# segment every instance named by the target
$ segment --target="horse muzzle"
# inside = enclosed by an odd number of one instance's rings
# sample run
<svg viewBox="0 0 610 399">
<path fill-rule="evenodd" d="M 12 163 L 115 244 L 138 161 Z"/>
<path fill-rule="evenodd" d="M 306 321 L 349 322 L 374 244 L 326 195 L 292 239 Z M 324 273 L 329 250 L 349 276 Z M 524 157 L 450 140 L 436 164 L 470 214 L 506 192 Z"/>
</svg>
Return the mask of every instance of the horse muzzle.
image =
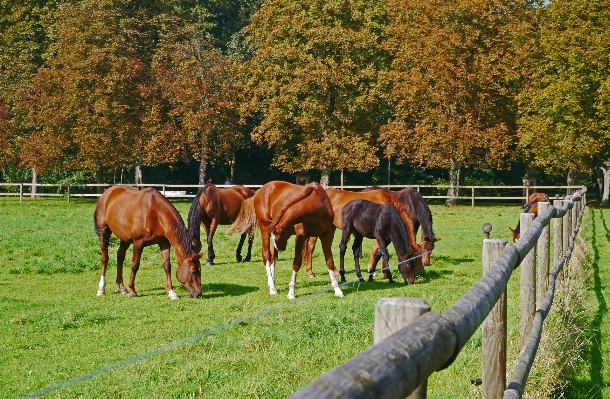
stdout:
<svg viewBox="0 0 610 399">
<path fill-rule="evenodd" d="M 190 298 L 200 298 L 202 297 L 202 293 L 201 292 L 197 293 L 196 291 L 191 291 L 189 295 Z"/>
</svg>

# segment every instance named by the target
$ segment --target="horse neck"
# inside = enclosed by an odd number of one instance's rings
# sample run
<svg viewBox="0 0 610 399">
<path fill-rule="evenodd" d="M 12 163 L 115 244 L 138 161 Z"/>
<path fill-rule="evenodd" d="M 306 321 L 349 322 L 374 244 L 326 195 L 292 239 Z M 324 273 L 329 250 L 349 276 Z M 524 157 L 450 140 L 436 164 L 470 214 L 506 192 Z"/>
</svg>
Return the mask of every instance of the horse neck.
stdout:
<svg viewBox="0 0 610 399">
<path fill-rule="evenodd" d="M 432 242 L 435 239 L 433 230 L 433 226 L 432 215 L 428 206 L 424 202 L 420 202 L 418 209 L 418 215 L 419 223 L 422 229 L 422 239 L 428 237 Z"/>
<path fill-rule="evenodd" d="M 194 237 L 198 240 L 200 240 L 200 233 L 201 217 L 203 212 L 203 208 L 200 202 L 200 196 L 203 195 L 203 191 L 200 191 L 194 199 L 190 208 L 188 216 L 188 232 L 191 237 Z"/>
<path fill-rule="evenodd" d="M 166 237 L 174 249 L 174 251 L 178 259 L 181 260 L 195 253 L 192 247 L 188 232 L 181 220 L 179 222 L 174 224 L 173 226 L 169 226 L 166 230 Z"/>
<path fill-rule="evenodd" d="M 382 191 L 378 191 L 384 194 L 389 204 L 393 206 L 397 211 L 400 218 L 404 224 L 406 229 L 409 246 L 413 247 L 417 247 L 416 238 L 417 233 L 411 216 L 402 204 L 396 200 L 386 192 Z"/>
<path fill-rule="evenodd" d="M 392 223 L 394 226 L 394 228 L 390 228 L 390 237 L 398 256 L 403 259 L 407 257 L 413 252 L 412 243 L 410 243 L 410 237 L 408 233 L 400 215 L 396 212 L 391 212 Z"/>
</svg>

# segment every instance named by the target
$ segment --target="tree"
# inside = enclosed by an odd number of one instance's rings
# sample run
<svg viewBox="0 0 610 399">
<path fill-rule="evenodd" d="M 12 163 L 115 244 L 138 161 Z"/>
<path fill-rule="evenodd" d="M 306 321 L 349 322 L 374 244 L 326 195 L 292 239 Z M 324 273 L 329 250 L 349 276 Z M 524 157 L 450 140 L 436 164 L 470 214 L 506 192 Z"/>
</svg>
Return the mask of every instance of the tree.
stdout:
<svg viewBox="0 0 610 399">
<path fill-rule="evenodd" d="M 252 133 L 253 140 L 260 144 L 265 143 L 276 152 L 273 165 L 288 173 L 314 169 L 322 170 L 322 184 L 327 183 L 329 172 L 342 169 L 364 171 L 374 168 L 380 162 L 375 154 L 378 126 L 385 121 L 387 112 L 378 80 L 379 73 L 388 63 L 387 53 L 379 47 L 384 38 L 386 17 L 382 1 L 344 0 L 296 0 L 282 1 L 273 0 L 264 3 L 259 11 L 253 15 L 251 25 L 247 27 L 248 42 L 255 54 L 246 64 L 248 79 L 246 86 L 246 114 L 259 115 L 260 121 Z"/>
<path fill-rule="evenodd" d="M 145 103 L 145 88 L 149 81 L 149 71 L 159 23 L 163 22 L 164 2 L 149 5 L 135 6 L 129 2 L 109 0 L 86 0 L 75 4 L 62 4 L 58 9 L 50 32 L 53 42 L 45 54 L 46 62 L 34 77 L 29 90 L 22 95 L 22 104 L 29 114 L 28 126 L 35 131 L 24 144 L 22 158 L 23 163 L 41 171 L 76 168 L 93 170 L 108 167 L 126 167 L 136 164 L 136 172 L 145 159 L 151 165 L 159 160 L 145 151 L 150 139 L 141 123 L 149 109 Z"/>
<path fill-rule="evenodd" d="M 187 30 L 181 41 L 169 40 L 167 45 L 162 45 L 154 63 L 153 68 L 159 93 L 153 97 L 161 98 L 165 107 L 159 105 L 156 119 L 163 121 L 150 124 L 171 132 L 171 134 L 161 134 L 154 136 L 158 139 L 166 139 L 163 148 L 182 147 L 200 161 L 199 176 L 199 184 L 205 184 L 207 164 L 213 159 L 223 159 L 228 162 L 233 162 L 235 151 L 243 136 L 239 128 L 241 120 L 239 113 L 239 107 L 243 100 L 238 69 L 232 62 L 206 41 L 197 37 L 192 30 Z M 149 153 L 156 153 L 155 149 L 151 148 Z M 173 154 L 180 153 L 178 148 Z M 164 141 L 159 140 L 156 146 Z"/>
<path fill-rule="evenodd" d="M 507 168 L 515 144 L 514 123 L 515 106 L 513 89 L 520 77 L 513 67 L 518 57 L 513 46 L 512 32 L 519 31 L 518 6 L 511 1 L 470 0 L 466 1 L 388 0 L 388 8 L 392 10 L 389 37 L 384 45 L 395 55 L 386 77 L 392 86 L 389 96 L 395 111 L 394 118 L 383 128 L 380 139 L 386 149 L 384 154 L 397 158 L 398 163 L 407 159 L 416 166 L 448 168 L 450 184 L 448 205 L 455 204 L 462 166 Z"/>
<path fill-rule="evenodd" d="M 610 51 L 610 38 L 607 33 L 607 28 L 610 23 L 610 1 L 586 1 L 575 2 L 559 0 L 550 2 L 545 8 L 540 27 L 540 58 L 520 99 L 519 137 L 522 150 L 530 156 L 534 165 L 545 168 L 549 172 L 568 174 L 568 184 L 577 183 L 573 180 L 574 172 L 600 171 L 606 168 L 606 163 L 610 156 L 610 90 L 610 61 L 607 56 Z"/>
</svg>

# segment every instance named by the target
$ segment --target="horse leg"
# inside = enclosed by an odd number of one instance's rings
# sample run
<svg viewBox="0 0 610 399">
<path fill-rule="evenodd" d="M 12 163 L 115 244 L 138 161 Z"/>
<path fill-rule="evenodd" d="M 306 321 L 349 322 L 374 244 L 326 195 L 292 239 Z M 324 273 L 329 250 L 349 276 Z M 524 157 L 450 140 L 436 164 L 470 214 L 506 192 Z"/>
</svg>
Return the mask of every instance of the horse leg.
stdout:
<svg viewBox="0 0 610 399">
<path fill-rule="evenodd" d="M 267 282 L 269 289 L 270 295 L 277 295 L 277 290 L 275 286 L 274 279 L 274 275 L 275 267 L 274 262 L 275 260 L 271 253 L 270 248 L 270 233 L 261 227 L 262 254 L 263 262 L 265 266 L 267 274 L 268 281 Z M 275 247 L 273 250 L 275 251 Z"/>
<path fill-rule="evenodd" d="M 168 240 L 159 244 L 159 247 L 161 251 L 166 279 L 166 289 L 168 293 L 169 298 L 172 300 L 178 299 L 177 293 L 173 290 L 171 274 L 170 251 L 171 245 Z"/>
<path fill-rule="evenodd" d="M 210 225 L 206 230 L 208 249 L 208 256 L 207 260 L 206 265 L 213 265 L 214 259 L 215 259 L 215 255 L 213 245 L 213 237 L 217 228 L 218 224 L 216 220 L 214 219 L 213 219 L 211 224 Z"/>
<path fill-rule="evenodd" d="M 247 233 L 243 233 L 240 237 L 240 240 L 237 247 L 236 252 L 236 262 L 242 262 L 242 259 L 241 252 Z"/>
<path fill-rule="evenodd" d="M 369 273 L 369 277 L 368 281 L 371 282 L 373 281 L 373 276 L 377 275 L 376 270 L 377 265 L 383 254 L 379 251 L 379 247 L 377 247 L 377 252 L 374 257 L 372 266 L 370 267 L 368 271 Z M 384 270 L 383 272 L 383 267 L 382 265 L 382 270 L 385 277 L 386 278 L 388 278 Z"/>
<path fill-rule="evenodd" d="M 344 276 L 345 274 L 344 265 L 344 261 L 347 244 L 349 237 L 351 233 L 349 228 L 344 224 L 342 231 L 342 237 L 339 245 L 340 257 L 340 271 L 339 273 L 341 277 L 341 283 L 346 281 Z"/>
<path fill-rule="evenodd" d="M 287 297 L 289 299 L 294 299 L 295 297 L 296 276 L 302 265 L 303 251 L 303 247 L 308 238 L 304 235 L 298 234 L 295 240 L 295 254 L 293 262 L 293 271 L 290 283 L 289 284 L 289 291 Z"/>
<path fill-rule="evenodd" d="M 365 281 L 362 277 L 359 261 L 361 253 L 361 249 L 363 240 L 363 236 L 357 232 L 355 232 L 354 237 L 354 242 L 352 246 L 355 262 L 355 269 L 356 275 L 360 281 Z"/>
<path fill-rule="evenodd" d="M 373 240 L 373 245 L 372 250 L 367 269 L 369 273 L 373 270 L 375 269 L 378 258 L 376 258 L 376 256 L 379 250 L 379 247 L 376 239 Z"/>
<path fill-rule="evenodd" d="M 344 296 L 342 292 L 336 279 L 336 270 L 332 256 L 332 243 L 334 236 L 335 227 L 333 226 L 329 229 L 324 234 L 319 237 L 321 241 L 322 245 L 323 252 L 325 257 L 326 263 L 328 269 L 331 282 L 331 287 L 333 287 L 335 294 L 335 296 L 342 297 Z"/>
<path fill-rule="evenodd" d="M 109 258 L 108 253 L 109 240 L 111 232 L 107 225 L 101 227 L 97 227 L 97 222 L 96 227 L 100 233 L 99 237 L 100 237 L 101 260 L 102 266 L 102 270 L 97 292 L 97 296 L 101 296 L 105 294 L 105 276 L 108 262 Z"/>
<path fill-rule="evenodd" d="M 310 278 L 314 278 L 315 276 L 312 269 L 312 260 L 313 252 L 315 248 L 315 245 L 317 241 L 317 237 L 310 237 L 306 242 L 304 250 L 304 259 L 306 262 L 306 267 L 307 273 Z"/>
<path fill-rule="evenodd" d="M 248 238 L 248 248 L 246 257 L 243 260 L 243 262 L 249 262 L 251 259 L 251 252 L 252 246 L 254 239 L 254 231 L 255 230 L 251 229 L 247 232 Z"/>
<path fill-rule="evenodd" d="M 143 249 L 143 247 L 141 243 L 134 242 L 133 248 L 133 252 L 130 278 L 128 284 L 129 293 L 128 296 L 131 297 L 138 297 L 137 293 L 135 289 L 135 281 L 136 275 L 139 269 L 141 256 Z"/>
<path fill-rule="evenodd" d="M 127 249 L 129 248 L 130 244 L 129 242 L 121 241 L 121 242 L 117 251 L 117 273 L 116 282 L 119 288 L 119 293 L 123 294 L 127 294 L 128 292 L 123 282 L 123 266 Z"/>
<path fill-rule="evenodd" d="M 387 246 L 390 242 L 385 242 L 382 237 L 378 237 L 377 240 L 378 240 L 379 250 L 381 252 L 384 264 L 382 263 L 384 269 L 382 269 L 386 275 L 389 280 L 389 284 L 392 285 L 396 283 L 393 280 L 391 272 L 389 268 L 389 255 Z"/>
</svg>

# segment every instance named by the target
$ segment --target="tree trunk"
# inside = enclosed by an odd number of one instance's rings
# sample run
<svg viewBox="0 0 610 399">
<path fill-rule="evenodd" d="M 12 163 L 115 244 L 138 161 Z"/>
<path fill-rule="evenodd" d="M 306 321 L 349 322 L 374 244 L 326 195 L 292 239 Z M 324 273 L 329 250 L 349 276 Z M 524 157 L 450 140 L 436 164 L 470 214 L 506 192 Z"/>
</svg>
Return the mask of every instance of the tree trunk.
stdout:
<svg viewBox="0 0 610 399">
<path fill-rule="evenodd" d="M 205 185 L 206 183 L 206 175 L 208 162 L 207 161 L 207 156 L 205 147 L 202 146 L 201 151 L 201 158 L 199 168 L 199 185 Z"/>
<path fill-rule="evenodd" d="M 568 171 L 567 180 L 567 185 L 570 186 L 577 185 L 579 182 L 578 176 L 578 172 L 574 170 L 570 170 Z M 570 194 L 571 193 L 577 191 L 576 189 L 569 189 Z"/>
<path fill-rule="evenodd" d="M 599 194 L 599 198 L 601 206 L 606 206 L 610 205 L 610 158 L 606 162 L 605 167 L 599 167 L 600 174 L 599 172 L 600 178 L 598 178 Z"/>
<path fill-rule="evenodd" d="M 141 161 L 138 159 L 135 164 L 135 181 L 136 187 L 140 188 L 143 184 L 142 171 Z"/>
<path fill-rule="evenodd" d="M 321 172 L 321 176 L 320 183 L 325 188 L 329 186 L 330 175 L 330 171 L 326 170 L 324 170 Z"/>
<path fill-rule="evenodd" d="M 31 196 L 32 198 L 36 197 L 37 191 L 37 185 L 39 181 L 39 178 L 37 172 L 33 167 L 32 170 L 32 179 Z"/>
<path fill-rule="evenodd" d="M 450 167 L 449 185 L 446 202 L 446 206 L 455 206 L 458 202 L 459 190 L 461 167 L 452 161 L 451 168 Z"/>
<path fill-rule="evenodd" d="M 236 161 L 235 154 L 233 154 L 233 156 L 232 160 L 230 164 L 230 181 L 233 182 L 235 181 L 235 165 Z"/>
<path fill-rule="evenodd" d="M 98 166 L 97 170 L 96 171 L 96 184 L 103 184 L 103 166 Z M 97 186 L 96 189 L 97 194 L 102 194 L 104 190 L 104 187 L 102 186 Z"/>
</svg>

